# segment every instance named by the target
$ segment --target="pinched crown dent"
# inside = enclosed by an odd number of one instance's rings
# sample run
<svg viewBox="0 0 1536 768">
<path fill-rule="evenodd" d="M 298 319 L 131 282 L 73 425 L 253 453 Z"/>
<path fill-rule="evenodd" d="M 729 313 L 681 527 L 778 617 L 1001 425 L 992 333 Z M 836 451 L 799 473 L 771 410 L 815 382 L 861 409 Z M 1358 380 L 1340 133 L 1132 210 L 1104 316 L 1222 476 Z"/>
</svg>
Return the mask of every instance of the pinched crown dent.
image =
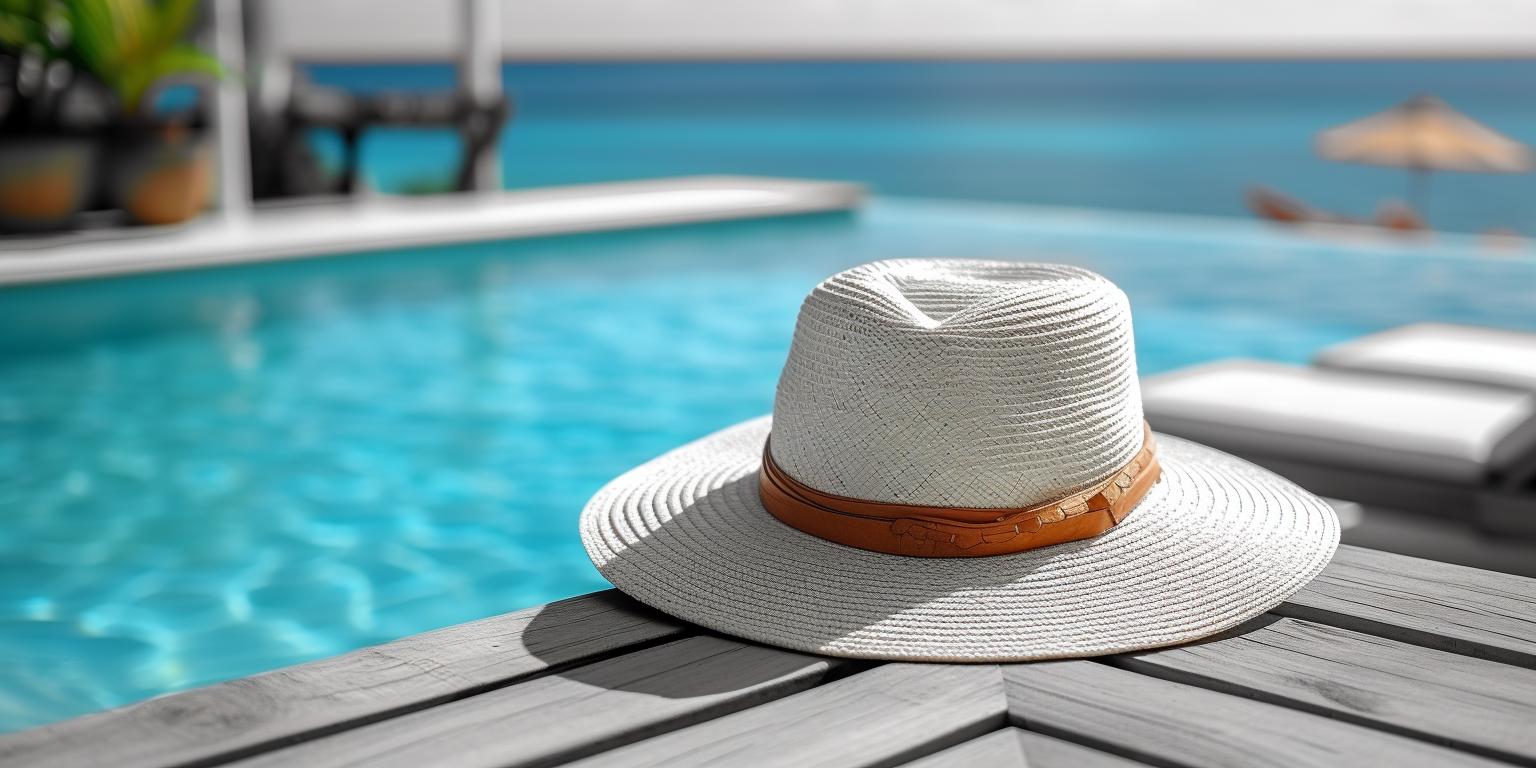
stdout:
<svg viewBox="0 0 1536 768">
<path fill-rule="evenodd" d="M 781 377 L 774 409 L 773 452 L 779 465 L 798 481 L 823 492 L 880 502 L 975 508 L 1013 508 L 1044 502 L 1103 481 L 1134 457 L 1141 442 L 1142 418 L 1128 300 L 1116 286 L 1097 274 L 1069 265 L 967 260 L 901 260 L 870 263 L 833 276 L 815 288 L 802 307 L 788 361 Z"/>
</svg>

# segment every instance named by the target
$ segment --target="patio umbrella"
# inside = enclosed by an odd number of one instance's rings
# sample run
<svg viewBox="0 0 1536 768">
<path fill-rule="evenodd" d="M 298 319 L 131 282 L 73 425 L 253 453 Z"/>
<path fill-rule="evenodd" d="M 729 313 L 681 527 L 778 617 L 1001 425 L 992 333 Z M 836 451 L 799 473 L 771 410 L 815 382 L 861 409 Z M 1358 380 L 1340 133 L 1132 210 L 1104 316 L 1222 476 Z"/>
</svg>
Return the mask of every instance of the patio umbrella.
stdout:
<svg viewBox="0 0 1536 768">
<path fill-rule="evenodd" d="M 1410 186 L 1415 178 L 1421 181 L 1425 199 L 1419 207 L 1423 211 L 1427 204 L 1428 174 L 1436 170 L 1489 173 L 1523 173 L 1533 169 L 1533 157 L 1530 147 L 1490 128 L 1457 111 L 1435 96 L 1423 93 L 1391 109 L 1318 133 L 1315 151 L 1328 160 L 1407 168 L 1411 172 Z"/>
</svg>

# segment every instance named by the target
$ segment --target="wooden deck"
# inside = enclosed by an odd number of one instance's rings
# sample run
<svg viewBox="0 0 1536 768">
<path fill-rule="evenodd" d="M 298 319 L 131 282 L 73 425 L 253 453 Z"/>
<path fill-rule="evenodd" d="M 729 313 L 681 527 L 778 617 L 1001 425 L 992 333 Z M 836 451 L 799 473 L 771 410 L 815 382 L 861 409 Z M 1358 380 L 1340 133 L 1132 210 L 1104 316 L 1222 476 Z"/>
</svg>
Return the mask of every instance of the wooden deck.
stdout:
<svg viewBox="0 0 1536 768">
<path fill-rule="evenodd" d="M 1176 648 L 1096 659 L 1001 665 L 879 664 L 797 654 L 714 635 L 654 613 L 612 590 L 433 632 L 346 655 L 156 699 L 0 738 L 0 765 L 123 768 L 185 766 L 619 766 L 765 765 L 786 766 L 1190 766 L 1441 766 L 1536 765 L 1536 581 L 1345 546 L 1320 578 L 1274 612 L 1220 637 Z"/>
</svg>

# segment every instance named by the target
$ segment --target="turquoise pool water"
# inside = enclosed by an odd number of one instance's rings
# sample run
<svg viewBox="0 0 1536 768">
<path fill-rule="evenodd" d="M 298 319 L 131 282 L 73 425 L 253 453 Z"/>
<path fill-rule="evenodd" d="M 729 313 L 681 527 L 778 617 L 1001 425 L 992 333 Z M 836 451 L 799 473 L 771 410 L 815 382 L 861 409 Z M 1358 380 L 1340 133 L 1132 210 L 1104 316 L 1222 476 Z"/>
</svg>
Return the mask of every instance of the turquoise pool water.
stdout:
<svg viewBox="0 0 1536 768">
<path fill-rule="evenodd" d="M 588 496 L 617 473 L 691 439 L 768 410 L 800 299 L 819 279 L 842 268 L 885 256 L 970 256 L 1071 261 L 1110 275 L 1131 295 L 1143 373 L 1236 354 L 1300 362 L 1321 345 L 1405 322 L 1436 318 L 1536 330 L 1536 258 L 1477 251 L 1475 242 L 1453 238 L 1422 246 L 1354 245 L 1291 239 L 1245 223 L 1054 211 L 1006 205 L 885 198 L 856 213 L 491 243 L 0 290 L 0 731 L 31 726 L 183 688 L 244 675 L 605 587 L 579 548 L 574 519 Z"/>
</svg>

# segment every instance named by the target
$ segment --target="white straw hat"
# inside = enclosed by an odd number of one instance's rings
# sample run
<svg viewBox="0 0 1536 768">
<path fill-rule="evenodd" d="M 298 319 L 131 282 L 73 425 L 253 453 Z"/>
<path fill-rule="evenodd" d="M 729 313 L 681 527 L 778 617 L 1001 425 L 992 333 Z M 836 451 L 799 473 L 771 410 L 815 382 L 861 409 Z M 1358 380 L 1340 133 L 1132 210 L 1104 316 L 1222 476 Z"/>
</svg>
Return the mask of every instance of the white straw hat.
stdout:
<svg viewBox="0 0 1536 768">
<path fill-rule="evenodd" d="M 902 260 L 871 263 L 839 274 L 818 285 L 804 302 L 771 416 L 736 425 L 652 460 L 607 484 L 580 516 L 583 543 L 600 572 L 625 593 L 666 613 L 721 632 L 783 647 L 839 656 L 929 661 L 1001 661 L 1096 655 L 1181 643 L 1228 629 L 1278 604 L 1323 570 L 1339 541 L 1338 519 L 1324 501 L 1266 470 L 1203 446 L 1144 431 L 1127 298 L 1116 286 L 1092 272 L 1062 265 L 966 260 Z"/>
</svg>

